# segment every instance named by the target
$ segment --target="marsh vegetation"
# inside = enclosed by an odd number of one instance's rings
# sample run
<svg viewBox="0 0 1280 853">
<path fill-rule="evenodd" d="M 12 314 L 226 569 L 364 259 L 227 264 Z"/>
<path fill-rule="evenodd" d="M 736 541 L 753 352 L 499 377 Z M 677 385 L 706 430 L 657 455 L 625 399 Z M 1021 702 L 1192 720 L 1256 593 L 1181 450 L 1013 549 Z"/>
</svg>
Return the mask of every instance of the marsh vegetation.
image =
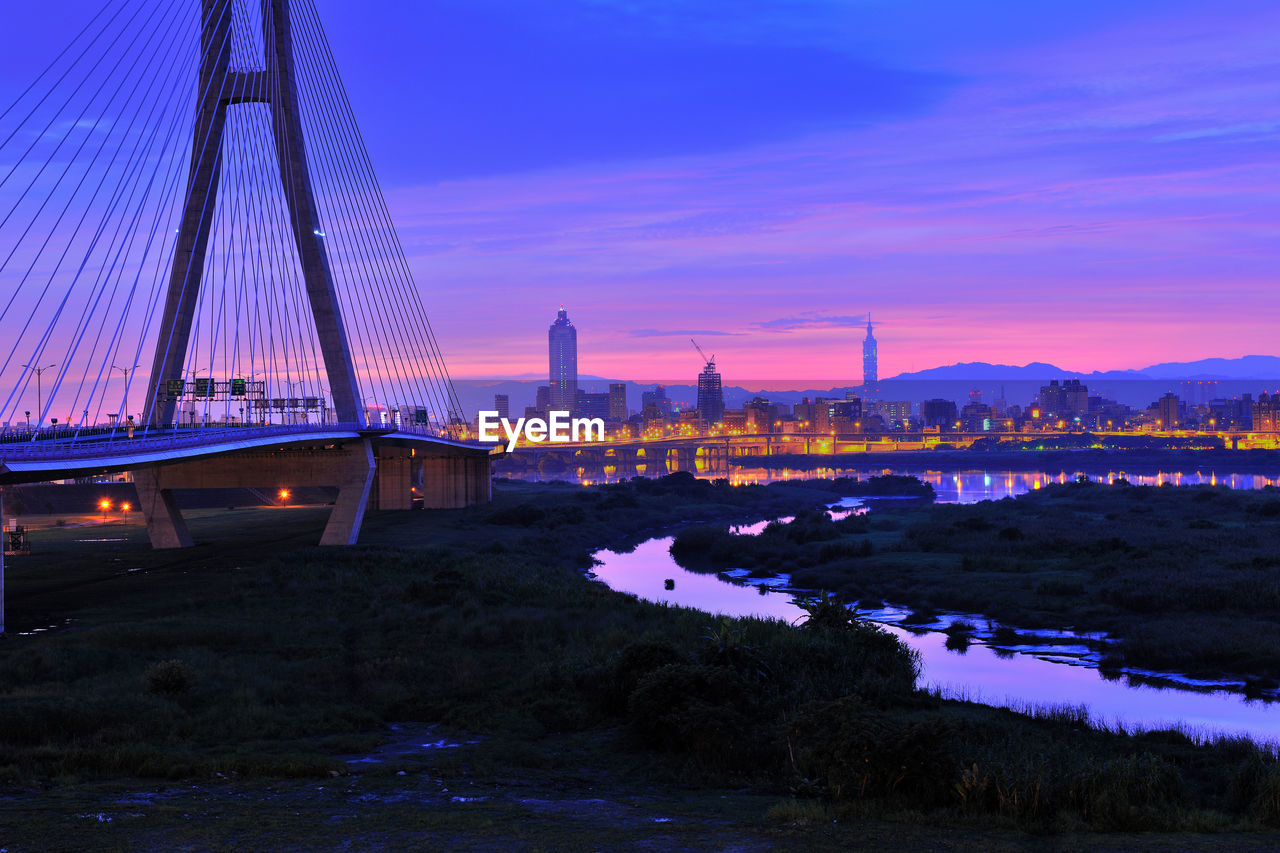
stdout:
<svg viewBox="0 0 1280 853">
<path fill-rule="evenodd" d="M 823 521 L 817 509 L 839 497 L 840 487 L 815 482 L 737 488 L 679 475 L 594 488 L 500 483 L 494 505 L 458 511 L 372 514 L 361 547 L 334 550 L 307 547 L 324 521 L 324 508 L 210 513 L 192 519 L 199 546 L 184 553 L 148 551 L 138 530 L 122 530 L 119 542 L 76 543 L 74 531 L 49 531 L 34 556 L 10 565 L 10 627 L 20 629 L 70 617 L 73 629 L 8 639 L 0 648 L 0 777 L 7 792 L 5 811 L 27 833 L 56 830 L 56 815 L 37 806 L 47 791 L 83 800 L 104 784 L 229 779 L 301 792 L 285 779 L 328 780 L 363 772 L 395 781 L 395 762 L 356 771 L 345 757 L 367 753 L 388 739 L 390 723 L 422 720 L 476 744 L 437 760 L 431 777 L 449 780 L 583 777 L 605 787 L 675 788 L 710 810 L 728 788 L 770 798 L 772 818 L 807 838 L 795 822 L 851 817 L 1045 831 L 1158 829 L 1176 831 L 1259 829 L 1280 824 L 1280 768 L 1272 751 L 1237 739 L 1203 745 L 1176 731 L 1132 736 L 1106 730 L 1071 709 L 1022 714 L 951 700 L 916 688 L 917 660 L 899 641 L 824 598 L 806 602 L 810 618 L 800 626 L 754 619 L 717 619 L 697 611 L 644 603 L 585 578 L 591 550 L 638 541 L 667 526 L 797 515 L 792 525 L 772 525 L 758 541 L 779 544 L 765 561 L 813 554 L 812 572 L 867 565 L 889 554 L 948 554 L 918 547 L 950 529 L 1020 547 L 1060 529 L 1019 508 L 1021 539 L 966 520 L 992 508 L 938 507 Z M 1219 524 L 1232 512 L 1271 521 L 1264 494 L 1226 510 L 1239 495 L 1191 500 Z M 1083 513 L 1084 486 L 1029 502 L 1047 516 L 1058 501 Z"/>
</svg>

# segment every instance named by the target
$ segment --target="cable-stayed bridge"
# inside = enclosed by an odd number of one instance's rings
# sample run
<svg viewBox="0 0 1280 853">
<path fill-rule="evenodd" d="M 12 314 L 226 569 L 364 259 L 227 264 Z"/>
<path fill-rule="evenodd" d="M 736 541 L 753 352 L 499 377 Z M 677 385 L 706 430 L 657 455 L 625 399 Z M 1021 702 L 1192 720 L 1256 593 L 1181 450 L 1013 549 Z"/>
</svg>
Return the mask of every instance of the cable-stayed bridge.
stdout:
<svg viewBox="0 0 1280 853">
<path fill-rule="evenodd" d="M 154 545 L 174 548 L 191 542 L 171 492 L 184 488 L 339 486 L 323 544 L 354 543 L 366 506 L 407 507 L 416 486 L 429 506 L 457 506 L 489 499 L 489 448 L 460 440 L 465 418 L 371 165 L 313 0 L 108 0 L 0 116 L 0 485 L 132 470 Z"/>
</svg>

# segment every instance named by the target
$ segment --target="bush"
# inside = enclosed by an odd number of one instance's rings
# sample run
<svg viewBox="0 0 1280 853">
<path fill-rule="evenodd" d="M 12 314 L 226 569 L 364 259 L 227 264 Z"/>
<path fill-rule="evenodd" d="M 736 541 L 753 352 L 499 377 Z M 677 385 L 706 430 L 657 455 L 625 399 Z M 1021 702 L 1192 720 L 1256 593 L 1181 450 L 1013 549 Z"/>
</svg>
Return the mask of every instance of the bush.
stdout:
<svg viewBox="0 0 1280 853">
<path fill-rule="evenodd" d="M 608 671 L 608 676 L 601 685 L 606 707 L 610 712 L 619 713 L 625 711 L 629 697 L 645 676 L 667 665 L 684 662 L 686 657 L 668 642 L 657 640 L 638 640 L 627 645 L 620 650 Z"/>
<path fill-rule="evenodd" d="M 494 511 L 489 515 L 488 523 L 497 525 L 514 526 L 529 526 L 543 520 L 546 516 L 546 511 L 536 506 L 524 503 Z"/>
<path fill-rule="evenodd" d="M 680 531 L 674 537 L 669 550 L 675 560 L 682 565 L 688 562 L 707 558 L 712 549 L 722 548 L 728 543 L 732 544 L 732 536 L 725 527 L 709 524 L 691 526 Z"/>
<path fill-rule="evenodd" d="M 917 807 L 944 805 L 952 801 L 958 766 L 952 754 L 953 728 L 940 717 L 931 715 L 913 720 L 868 709 L 857 700 L 843 699 L 831 702 L 813 703 L 803 708 L 787 726 L 787 740 L 796 773 L 817 784 L 822 793 L 830 799 L 895 798 Z"/>
<path fill-rule="evenodd" d="M 711 665 L 678 663 L 667 665 L 643 677 L 628 701 L 629 720 L 634 730 L 646 745 L 660 750 L 687 754 L 703 765 L 717 767 L 744 766 L 748 763 L 745 745 L 750 739 L 748 720 L 742 711 L 748 692 L 742 678 L 731 668 Z"/>
<path fill-rule="evenodd" d="M 156 695 L 175 696 L 188 694 L 194 688 L 196 681 L 195 672 L 184 662 L 177 659 L 170 659 L 155 663 L 148 667 L 143 678 L 147 691 Z"/>
<path fill-rule="evenodd" d="M 1260 749 L 1253 749 L 1238 768 L 1232 779 L 1228 792 L 1229 805 L 1233 810 L 1247 814 L 1267 825 L 1280 827 L 1280 763 L 1275 757 Z"/>
</svg>

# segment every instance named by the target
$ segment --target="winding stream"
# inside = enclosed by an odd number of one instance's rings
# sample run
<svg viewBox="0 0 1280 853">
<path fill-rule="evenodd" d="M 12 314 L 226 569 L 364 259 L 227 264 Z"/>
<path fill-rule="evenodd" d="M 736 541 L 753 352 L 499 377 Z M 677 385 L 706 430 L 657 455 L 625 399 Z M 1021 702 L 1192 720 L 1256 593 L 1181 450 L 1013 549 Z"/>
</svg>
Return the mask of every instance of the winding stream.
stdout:
<svg viewBox="0 0 1280 853">
<path fill-rule="evenodd" d="M 896 624 L 906 616 L 906 610 L 889 607 L 875 611 L 857 611 L 860 617 L 877 622 L 919 654 L 922 668 L 920 686 L 938 689 L 945 695 L 1016 709 L 1067 706 L 1086 708 L 1091 721 L 1132 730 L 1177 728 L 1198 739 L 1221 735 L 1243 735 L 1260 742 L 1280 744 L 1280 703 L 1252 700 L 1223 688 L 1230 683 L 1203 682 L 1165 674 L 1160 685 L 1149 683 L 1142 676 L 1154 674 L 1129 671 L 1131 677 L 1105 677 L 1097 667 L 1099 654 L 1083 642 L 1097 636 L 1078 637 L 1070 632 L 1018 631 L 1019 635 L 1036 641 L 1023 645 L 987 645 L 991 638 L 985 617 L 966 614 L 941 616 L 938 623 L 909 630 Z M 629 552 L 598 551 L 593 575 L 611 588 L 649 601 L 683 606 L 726 616 L 773 618 L 795 623 L 805 614 L 794 602 L 795 591 L 779 586 L 786 579 L 747 580 L 743 571 L 704 575 L 681 568 L 670 555 L 671 536 L 647 540 Z M 966 650 L 949 650 L 943 628 L 955 619 L 980 626 Z M 765 522 L 739 528 L 744 533 L 759 532 Z M 847 510 L 858 503 L 848 498 L 840 503 Z M 665 588 L 668 579 L 675 581 L 673 590 Z"/>
</svg>

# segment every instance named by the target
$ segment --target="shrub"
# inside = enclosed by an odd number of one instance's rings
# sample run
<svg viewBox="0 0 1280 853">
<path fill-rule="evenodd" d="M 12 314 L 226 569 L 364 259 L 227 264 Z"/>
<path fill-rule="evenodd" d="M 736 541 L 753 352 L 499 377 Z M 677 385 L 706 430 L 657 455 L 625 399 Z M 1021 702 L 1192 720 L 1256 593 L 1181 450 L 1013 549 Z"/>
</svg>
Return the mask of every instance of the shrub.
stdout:
<svg viewBox="0 0 1280 853">
<path fill-rule="evenodd" d="M 749 742 L 748 719 L 741 710 L 747 696 L 746 684 L 733 669 L 721 666 L 676 663 L 667 665 L 644 676 L 628 700 L 628 716 L 633 729 L 646 745 L 660 750 L 686 754 L 706 766 L 723 767 L 739 765 L 746 761 L 745 744 Z"/>
<path fill-rule="evenodd" d="M 516 526 L 529 526 L 543 520 L 546 516 L 546 511 L 536 506 L 524 503 L 497 510 L 489 514 L 488 523 L 497 525 Z"/>
<path fill-rule="evenodd" d="M 1229 806 L 1235 811 L 1246 813 L 1260 822 L 1272 826 L 1280 826 L 1280 761 L 1263 750 L 1254 748 L 1238 767 L 1231 781 L 1228 791 Z"/>
<path fill-rule="evenodd" d="M 732 541 L 732 536 L 727 529 L 722 526 L 707 524 L 692 526 L 679 531 L 674 537 L 669 550 L 675 560 L 683 565 L 688 562 L 707 558 L 712 550 Z"/>
<path fill-rule="evenodd" d="M 656 670 L 668 665 L 685 661 L 684 655 L 668 642 L 656 640 L 640 640 L 631 643 L 621 649 L 613 662 L 612 677 L 624 703 L 643 677 Z"/>
<path fill-rule="evenodd" d="M 823 794 L 833 800 L 865 798 L 895 798 L 917 807 L 943 805 L 952 801 L 957 765 L 952 754 L 953 728 L 941 718 L 933 715 L 912 720 L 868 709 L 857 700 L 845 699 L 811 704 L 802 709 L 787 727 L 787 740 L 796 773 L 818 783 Z"/>
<path fill-rule="evenodd" d="M 148 692 L 159 695 L 176 696 L 188 694 L 194 687 L 196 682 L 195 674 L 189 665 L 179 659 L 169 659 L 152 664 L 145 672 L 143 679 Z"/>
</svg>

